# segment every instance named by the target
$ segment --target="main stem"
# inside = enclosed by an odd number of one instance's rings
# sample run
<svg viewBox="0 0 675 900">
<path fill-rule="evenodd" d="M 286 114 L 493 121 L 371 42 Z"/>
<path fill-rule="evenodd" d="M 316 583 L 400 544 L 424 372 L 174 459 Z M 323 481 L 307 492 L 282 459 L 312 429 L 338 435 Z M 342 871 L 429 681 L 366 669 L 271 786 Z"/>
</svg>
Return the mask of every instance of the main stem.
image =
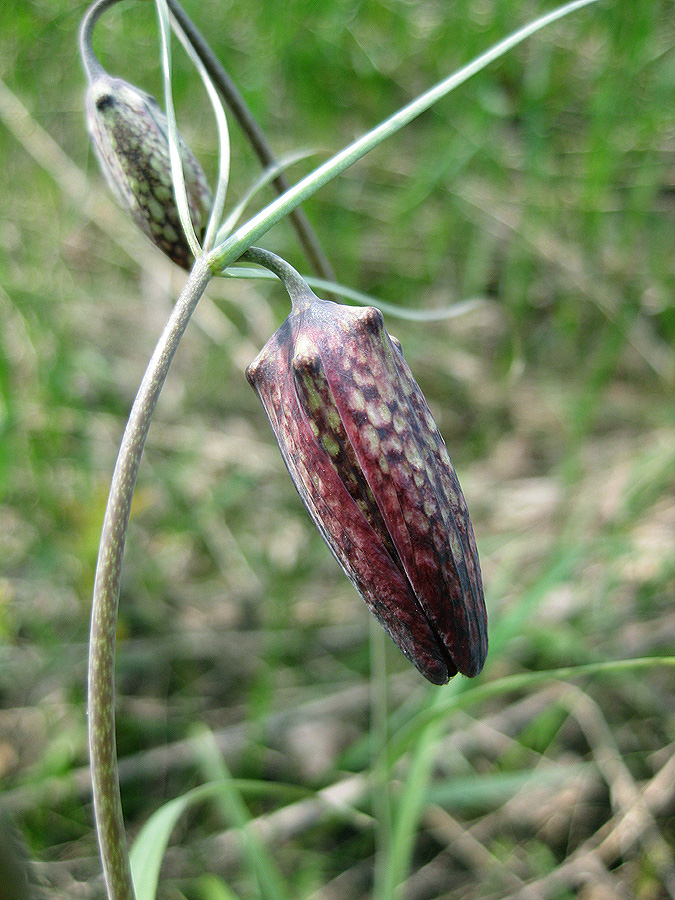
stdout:
<svg viewBox="0 0 675 900">
<path fill-rule="evenodd" d="M 135 900 L 121 804 L 115 737 L 114 684 L 115 643 L 122 562 L 132 499 L 144 445 L 153 413 L 173 357 L 191 316 L 212 274 L 207 258 L 202 256 L 196 263 L 178 300 L 150 361 L 132 408 L 115 466 L 102 532 L 93 595 L 89 658 L 88 693 L 89 744 L 94 808 L 102 862 L 109 900 Z"/>
</svg>

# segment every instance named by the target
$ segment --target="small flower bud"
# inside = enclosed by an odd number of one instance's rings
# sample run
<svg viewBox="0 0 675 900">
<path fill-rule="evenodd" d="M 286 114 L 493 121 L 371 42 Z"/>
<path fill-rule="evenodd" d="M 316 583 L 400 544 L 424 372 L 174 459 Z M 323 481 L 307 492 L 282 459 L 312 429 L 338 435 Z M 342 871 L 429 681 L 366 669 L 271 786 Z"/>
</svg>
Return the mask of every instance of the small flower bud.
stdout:
<svg viewBox="0 0 675 900">
<path fill-rule="evenodd" d="M 372 612 L 404 653 L 428 680 L 441 685 L 457 672 L 473 677 L 482 670 L 487 652 L 487 620 L 478 555 L 467 507 L 443 440 L 398 344 L 388 336 L 379 310 L 348 307 L 319 299 L 308 289 L 295 299 L 291 314 L 246 371 L 263 404 L 298 492 L 324 539 Z"/>
<path fill-rule="evenodd" d="M 100 71 L 88 86 L 86 97 L 87 126 L 106 180 L 121 204 L 147 236 L 177 264 L 189 271 L 193 258 L 179 219 L 173 188 L 169 150 L 167 118 L 154 98 L 124 81 Z M 179 144 L 192 222 L 198 237 L 203 236 L 212 204 L 211 194 L 202 168 L 185 142 L 180 138 Z"/>
</svg>

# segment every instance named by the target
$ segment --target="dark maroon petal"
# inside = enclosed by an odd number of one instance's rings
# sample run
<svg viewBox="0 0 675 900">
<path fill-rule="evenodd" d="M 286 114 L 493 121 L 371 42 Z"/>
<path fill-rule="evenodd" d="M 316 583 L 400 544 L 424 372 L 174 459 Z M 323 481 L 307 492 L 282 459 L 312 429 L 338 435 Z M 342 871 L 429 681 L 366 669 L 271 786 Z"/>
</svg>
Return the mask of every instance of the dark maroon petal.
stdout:
<svg viewBox="0 0 675 900">
<path fill-rule="evenodd" d="M 346 341 L 340 327 L 323 333 L 322 360 L 337 408 L 360 465 L 374 495 L 413 590 L 438 639 L 463 675 L 476 675 L 483 666 L 487 651 L 486 615 L 477 553 L 466 505 L 444 443 L 419 388 L 401 354 L 388 337 L 378 310 L 349 311 L 348 325 L 353 331 L 351 340 Z"/>
<path fill-rule="evenodd" d="M 405 654 L 431 682 L 443 683 L 458 671 L 471 677 L 481 670 L 487 653 L 487 622 L 477 550 L 466 505 L 444 443 L 423 396 L 397 344 L 389 338 L 378 310 L 350 308 L 323 301 L 308 292 L 246 373 L 263 402 L 291 476 L 309 512 L 328 545 L 372 611 Z"/>
<path fill-rule="evenodd" d="M 443 685 L 457 671 L 446 655 L 421 611 L 407 578 L 389 554 L 383 542 L 344 485 L 332 459 L 320 445 L 302 406 L 299 402 L 287 353 L 278 340 L 278 331 L 247 371 L 249 380 L 260 397 L 280 446 L 284 460 L 295 485 L 309 513 L 332 552 L 370 609 L 401 650 L 430 682 Z"/>
<path fill-rule="evenodd" d="M 409 572 L 413 586 L 445 645 L 449 649 L 461 672 L 468 676 L 475 676 L 483 667 L 487 653 L 487 620 L 478 553 L 466 503 L 444 442 L 420 389 L 401 353 L 394 347 L 397 371 L 406 387 L 411 439 L 424 462 L 432 493 L 424 498 L 424 510 L 429 517 L 436 557 L 441 569 L 445 596 L 432 589 L 439 584 L 439 578 L 419 581 Z"/>
</svg>

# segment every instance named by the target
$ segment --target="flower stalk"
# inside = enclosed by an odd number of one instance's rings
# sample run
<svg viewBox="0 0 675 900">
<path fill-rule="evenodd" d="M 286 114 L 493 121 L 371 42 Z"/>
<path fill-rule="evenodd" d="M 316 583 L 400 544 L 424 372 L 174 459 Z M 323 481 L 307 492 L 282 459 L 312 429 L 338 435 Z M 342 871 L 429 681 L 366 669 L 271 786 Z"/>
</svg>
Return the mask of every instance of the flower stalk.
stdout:
<svg viewBox="0 0 675 900">
<path fill-rule="evenodd" d="M 133 494 L 144 446 L 153 413 L 173 357 L 190 318 L 212 275 L 206 257 L 195 264 L 154 352 L 139 389 L 125 430 L 113 476 L 102 530 L 93 595 L 89 658 L 88 701 L 89 742 L 94 806 L 104 873 L 110 900 L 135 900 L 123 821 L 117 765 L 115 733 L 114 680 L 115 640 L 123 554 Z"/>
</svg>

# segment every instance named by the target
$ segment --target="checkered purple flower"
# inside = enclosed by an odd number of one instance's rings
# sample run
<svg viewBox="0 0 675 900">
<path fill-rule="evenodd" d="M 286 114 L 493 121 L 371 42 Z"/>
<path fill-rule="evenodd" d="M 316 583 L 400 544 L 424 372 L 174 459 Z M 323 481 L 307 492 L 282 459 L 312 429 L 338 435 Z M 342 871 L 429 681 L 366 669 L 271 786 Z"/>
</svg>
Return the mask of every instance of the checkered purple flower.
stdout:
<svg viewBox="0 0 675 900">
<path fill-rule="evenodd" d="M 319 299 L 309 289 L 295 298 L 291 314 L 247 370 L 247 377 L 261 399 L 298 492 L 322 536 L 374 615 L 399 647 L 429 681 L 441 685 L 458 672 L 471 677 L 481 672 L 487 654 L 487 620 L 478 555 L 468 510 L 446 447 L 421 391 L 405 361 L 398 342 L 389 337 L 378 309 L 347 307 Z"/>
</svg>

